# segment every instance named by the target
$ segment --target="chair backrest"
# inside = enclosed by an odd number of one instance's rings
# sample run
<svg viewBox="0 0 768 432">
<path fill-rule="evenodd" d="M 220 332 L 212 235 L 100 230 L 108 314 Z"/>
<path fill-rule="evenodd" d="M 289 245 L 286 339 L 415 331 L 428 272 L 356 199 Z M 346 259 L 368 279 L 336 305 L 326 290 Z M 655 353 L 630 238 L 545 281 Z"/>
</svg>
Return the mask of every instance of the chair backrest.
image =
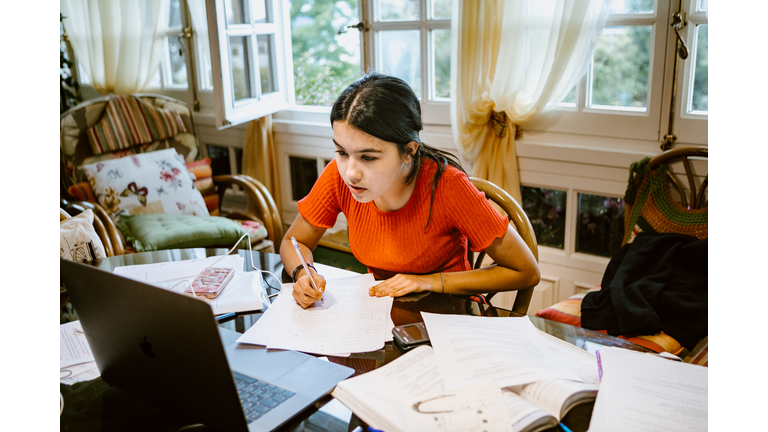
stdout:
<svg viewBox="0 0 768 432">
<path fill-rule="evenodd" d="M 479 191 L 484 192 L 489 201 L 493 202 L 503 211 L 510 222 L 522 238 L 533 254 L 538 263 L 538 248 L 535 233 L 529 219 L 520 204 L 508 193 L 498 186 L 486 180 L 472 177 L 470 177 L 470 181 Z M 517 290 L 515 300 L 511 311 L 526 314 L 533 294 L 534 288 L 530 288 L 522 290 Z M 482 251 L 475 260 L 474 255 L 470 249 L 469 253 L 470 263 L 473 268 L 481 268 L 483 260 L 486 254 Z M 492 295 L 486 298 L 490 299 Z"/>
<path fill-rule="evenodd" d="M 158 108 L 172 109 L 178 112 L 184 124 L 186 131 L 169 138 L 146 144 L 136 145 L 126 149 L 95 155 L 88 140 L 87 132 L 100 121 L 110 99 L 111 95 L 90 100 L 82 103 L 60 115 L 60 132 L 61 184 L 63 193 L 71 186 L 88 180 L 81 167 L 86 164 L 97 162 L 101 160 L 123 157 L 132 154 L 144 153 L 167 148 L 174 148 L 188 163 L 200 158 L 199 147 L 191 107 L 182 101 L 162 95 L 138 93 L 131 95 L 138 97 L 144 102 Z M 61 195 L 66 197 L 66 192 Z"/>
<path fill-rule="evenodd" d="M 701 239 L 708 237 L 708 165 L 708 149 L 699 147 L 681 147 L 666 151 L 654 157 L 632 164 L 625 201 L 625 233 L 623 244 L 630 243 L 639 232 L 677 233 L 689 235 Z"/>
</svg>

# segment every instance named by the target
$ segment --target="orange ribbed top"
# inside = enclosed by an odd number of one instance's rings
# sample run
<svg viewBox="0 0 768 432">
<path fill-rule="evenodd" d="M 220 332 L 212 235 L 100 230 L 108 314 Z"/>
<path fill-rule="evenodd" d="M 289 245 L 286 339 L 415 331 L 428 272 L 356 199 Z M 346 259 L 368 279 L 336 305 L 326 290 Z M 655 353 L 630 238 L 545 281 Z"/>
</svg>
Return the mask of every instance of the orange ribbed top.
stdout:
<svg viewBox="0 0 768 432">
<path fill-rule="evenodd" d="M 398 273 L 417 274 L 470 270 L 471 266 L 467 259 L 468 238 L 471 242 L 473 251 L 478 252 L 488 247 L 495 239 L 503 236 L 509 222 L 493 208 L 482 193 L 473 186 L 466 175 L 454 167 L 448 166 L 438 182 L 429 226 L 425 229 L 429 215 L 431 183 L 437 164 L 430 159 L 423 159 L 412 196 L 406 205 L 400 210 L 389 212 L 379 210 L 373 202 L 361 203 L 355 200 L 340 176 L 335 160 L 328 164 L 308 195 L 298 203 L 299 212 L 314 227 L 331 228 L 336 221 L 339 212 L 343 212 L 348 222 L 349 240 L 351 249 L 356 259 L 367 266 L 377 279 L 386 279 Z"/>
</svg>

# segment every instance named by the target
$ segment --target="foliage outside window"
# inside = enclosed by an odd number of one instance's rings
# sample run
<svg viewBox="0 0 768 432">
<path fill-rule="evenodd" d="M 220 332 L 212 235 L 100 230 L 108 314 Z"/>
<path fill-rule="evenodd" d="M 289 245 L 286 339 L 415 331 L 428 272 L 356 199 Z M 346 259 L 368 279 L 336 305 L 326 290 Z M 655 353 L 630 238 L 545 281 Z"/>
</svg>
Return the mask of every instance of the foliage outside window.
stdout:
<svg viewBox="0 0 768 432">
<path fill-rule="evenodd" d="M 78 94 L 79 88 L 79 84 L 74 78 L 72 69 L 74 65 L 69 56 L 69 50 L 66 43 L 64 29 L 62 23 L 64 17 L 60 13 L 60 33 L 61 37 L 60 46 L 60 114 L 75 106 L 79 103 L 79 98 Z"/>
<path fill-rule="evenodd" d="M 359 77 L 361 72 L 360 62 L 359 31 L 345 28 L 358 22 L 358 2 L 354 0 L 292 0 L 290 12 L 294 75 L 295 99 L 297 105 L 331 106 L 342 89 Z M 342 28 L 342 34 L 337 33 Z"/>
<path fill-rule="evenodd" d="M 565 216 L 567 192 L 558 190 L 523 186 L 521 188 L 523 204 L 523 208 L 532 224 L 537 240 L 538 245 L 543 246 L 548 246 L 563 249 L 565 237 Z"/>
<path fill-rule="evenodd" d="M 586 253 L 601 256 L 611 257 L 621 248 L 624 231 L 624 203 L 623 199 L 588 194 L 578 193 L 578 216 L 576 242 L 576 252 Z"/>
</svg>

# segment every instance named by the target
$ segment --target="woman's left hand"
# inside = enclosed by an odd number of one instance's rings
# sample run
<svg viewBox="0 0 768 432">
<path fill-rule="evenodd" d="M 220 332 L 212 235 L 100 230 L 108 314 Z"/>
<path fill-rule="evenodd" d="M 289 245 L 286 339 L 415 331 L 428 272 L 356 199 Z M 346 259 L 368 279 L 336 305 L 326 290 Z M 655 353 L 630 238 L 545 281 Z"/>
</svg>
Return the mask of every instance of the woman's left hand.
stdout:
<svg viewBox="0 0 768 432">
<path fill-rule="evenodd" d="M 399 297 L 411 293 L 427 291 L 435 291 L 435 287 L 439 293 L 441 286 L 440 274 L 422 275 L 410 275 L 398 274 L 393 277 L 382 282 L 374 286 L 369 289 L 369 296 L 382 297 L 388 296 L 393 297 Z"/>
</svg>

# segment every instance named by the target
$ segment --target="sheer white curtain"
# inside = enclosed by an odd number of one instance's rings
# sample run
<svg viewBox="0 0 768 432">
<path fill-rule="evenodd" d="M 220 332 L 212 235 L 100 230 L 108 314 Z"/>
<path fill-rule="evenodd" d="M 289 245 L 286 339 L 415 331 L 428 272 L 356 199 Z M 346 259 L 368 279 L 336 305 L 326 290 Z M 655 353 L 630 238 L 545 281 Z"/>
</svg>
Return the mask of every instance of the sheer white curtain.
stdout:
<svg viewBox="0 0 768 432">
<path fill-rule="evenodd" d="M 515 131 L 524 128 L 525 124 L 545 109 L 559 103 L 584 74 L 608 14 L 608 0 L 453 0 L 451 71 L 451 116 L 453 137 L 464 158 L 473 162 L 473 175 L 490 181 L 500 186 L 521 203 L 520 183 L 515 144 Z"/>
<path fill-rule="evenodd" d="M 168 24 L 169 0 L 60 0 L 60 9 L 65 18 L 64 26 L 70 40 L 76 58 L 88 74 L 95 89 L 104 94 L 108 93 L 125 94 L 140 91 L 146 87 L 159 66 L 165 46 L 164 39 Z"/>
</svg>

